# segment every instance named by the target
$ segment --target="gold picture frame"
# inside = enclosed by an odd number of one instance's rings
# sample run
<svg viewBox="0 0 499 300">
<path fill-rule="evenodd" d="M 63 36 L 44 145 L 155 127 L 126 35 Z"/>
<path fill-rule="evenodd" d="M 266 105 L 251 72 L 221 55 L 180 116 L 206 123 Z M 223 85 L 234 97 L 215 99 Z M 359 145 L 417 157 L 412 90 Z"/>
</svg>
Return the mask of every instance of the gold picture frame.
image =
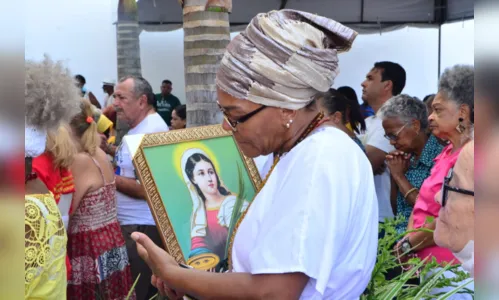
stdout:
<svg viewBox="0 0 499 300">
<path fill-rule="evenodd" d="M 224 131 L 221 125 L 212 125 L 178 130 L 173 130 L 168 132 L 160 133 L 147 134 L 143 136 L 139 147 L 133 159 L 133 163 L 137 173 L 137 177 L 145 189 L 146 195 L 146 199 L 158 228 L 165 250 L 179 263 L 186 264 L 188 260 L 179 242 L 179 238 L 172 224 L 169 214 L 169 210 L 166 206 L 164 197 L 166 193 L 164 190 L 172 187 L 164 187 L 162 191 L 158 184 L 158 178 L 155 179 L 153 168 L 149 160 L 153 159 L 150 149 L 156 148 L 155 153 L 159 153 L 158 148 L 168 146 L 174 147 L 183 144 L 189 145 L 194 142 L 205 143 L 206 141 L 223 138 L 224 140 L 217 140 L 217 142 L 229 143 L 233 142 L 243 164 L 247 175 L 246 180 L 251 181 L 253 194 L 255 194 L 262 181 L 256 165 L 253 159 L 244 156 L 236 142 L 231 131 Z M 185 186 L 175 186 L 174 189 L 186 189 Z M 154 162 L 156 170 L 158 169 L 156 162 Z M 165 160 L 170 159 L 166 156 Z M 200 269 L 204 269 L 201 265 Z M 159 171 L 156 175 L 158 177 Z"/>
</svg>

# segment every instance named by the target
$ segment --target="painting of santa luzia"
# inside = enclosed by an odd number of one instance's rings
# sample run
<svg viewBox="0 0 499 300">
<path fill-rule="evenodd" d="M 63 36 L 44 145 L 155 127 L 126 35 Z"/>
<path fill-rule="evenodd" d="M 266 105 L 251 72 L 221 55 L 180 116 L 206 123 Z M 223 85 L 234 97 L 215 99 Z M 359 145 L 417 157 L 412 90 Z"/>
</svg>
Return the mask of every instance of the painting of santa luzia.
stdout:
<svg viewBox="0 0 499 300">
<path fill-rule="evenodd" d="M 172 233 L 175 237 L 163 236 L 168 252 L 180 249 L 181 261 L 196 268 L 208 270 L 219 267 L 227 259 L 230 234 L 242 212 L 247 209 L 255 194 L 260 178 L 252 160 L 242 156 L 232 136 L 228 133 L 221 136 L 195 140 L 187 132 L 194 129 L 186 129 L 187 142 L 180 140 L 171 143 L 172 138 L 166 139 L 165 135 L 174 133 L 160 133 L 167 142 L 154 145 L 142 146 L 135 161 L 140 178 L 152 177 L 153 184 L 146 186 L 147 196 L 161 234 Z M 147 134 L 143 140 L 149 140 Z M 177 138 L 182 133 L 176 132 Z M 142 159 L 145 163 L 141 164 Z"/>
</svg>

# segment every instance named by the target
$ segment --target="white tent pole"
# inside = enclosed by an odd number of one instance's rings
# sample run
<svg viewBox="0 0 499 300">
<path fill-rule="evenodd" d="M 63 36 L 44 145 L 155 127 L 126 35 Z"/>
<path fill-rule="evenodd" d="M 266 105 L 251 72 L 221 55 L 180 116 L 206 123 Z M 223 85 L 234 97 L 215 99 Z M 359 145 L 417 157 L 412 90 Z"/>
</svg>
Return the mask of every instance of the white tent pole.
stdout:
<svg viewBox="0 0 499 300">
<path fill-rule="evenodd" d="M 441 71 L 441 55 L 442 37 L 442 24 L 440 24 L 438 30 L 438 74 L 437 78 L 440 79 Z"/>
</svg>

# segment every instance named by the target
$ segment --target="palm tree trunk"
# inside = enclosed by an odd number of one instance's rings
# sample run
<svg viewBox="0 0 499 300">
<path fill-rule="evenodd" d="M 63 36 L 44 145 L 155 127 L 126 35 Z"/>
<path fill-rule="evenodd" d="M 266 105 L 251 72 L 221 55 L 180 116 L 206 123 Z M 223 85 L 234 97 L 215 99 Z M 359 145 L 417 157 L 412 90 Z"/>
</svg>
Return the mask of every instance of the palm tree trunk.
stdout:
<svg viewBox="0 0 499 300">
<path fill-rule="evenodd" d="M 216 102 L 217 98 L 215 82 L 216 73 L 224 53 L 226 47 L 230 41 L 230 35 L 229 12 L 231 8 L 231 1 L 186 0 L 183 4 L 184 54 L 187 112 L 187 127 L 193 127 L 221 123 L 221 116 Z"/>
<path fill-rule="evenodd" d="M 117 39 L 117 53 L 118 79 L 131 75 L 136 76 L 141 76 L 140 45 L 140 38 L 139 38 L 141 30 L 138 23 L 138 12 L 136 2 L 135 0 L 120 0 L 118 6 Z M 119 145 L 124 135 L 129 131 L 129 125 L 118 117 L 116 127 L 116 145 Z"/>
<path fill-rule="evenodd" d="M 117 50 L 118 72 L 118 79 L 128 75 L 141 76 L 140 46 L 140 38 L 139 38 L 141 30 L 137 21 L 119 21 L 117 24 Z"/>
</svg>

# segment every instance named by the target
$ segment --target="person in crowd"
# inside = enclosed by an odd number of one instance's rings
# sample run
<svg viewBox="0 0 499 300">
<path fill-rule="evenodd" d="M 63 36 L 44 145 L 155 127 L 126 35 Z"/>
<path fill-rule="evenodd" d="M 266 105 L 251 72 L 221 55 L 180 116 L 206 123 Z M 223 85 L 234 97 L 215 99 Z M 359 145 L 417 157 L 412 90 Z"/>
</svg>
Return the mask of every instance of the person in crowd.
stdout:
<svg viewBox="0 0 499 300">
<path fill-rule="evenodd" d="M 355 91 L 352 87 L 346 86 L 342 86 L 337 89 L 338 91 L 339 92 L 349 99 L 359 103 L 357 95 Z M 374 111 L 373 110 L 366 101 L 362 101 L 364 102 L 360 105 L 360 109 L 362 116 L 363 114 L 364 119 L 366 118 L 374 115 Z"/>
<path fill-rule="evenodd" d="M 431 115 L 433 113 L 432 104 L 435 97 L 435 94 L 431 94 L 424 97 L 423 102 L 426 106 L 428 111 L 428 115 Z"/>
<path fill-rule="evenodd" d="M 96 108 L 101 109 L 101 106 L 99 102 L 93 93 L 86 88 L 86 81 L 85 77 L 79 74 L 74 76 L 76 83 L 76 85 L 80 90 L 81 97 L 90 101 L 92 105 L 94 105 Z"/>
<path fill-rule="evenodd" d="M 425 103 L 428 111 L 428 115 L 431 115 L 433 112 L 432 104 L 435 97 L 435 94 L 429 94 L 431 95 L 427 95 L 423 100 L 423 103 Z M 437 138 L 437 141 L 444 147 L 448 145 L 448 142 L 439 138 Z M 431 130 L 432 129 L 428 128 L 428 133 L 431 134 Z"/>
<path fill-rule="evenodd" d="M 334 21 L 309 13 L 292 10 L 281 10 L 257 15 L 243 32 L 232 40 L 227 49 L 216 77 L 219 104 L 224 116 L 223 129 L 234 132 L 234 137 L 245 155 L 252 157 L 274 153 L 274 163 L 264 185 L 246 212 L 230 240 L 230 256 L 228 260 L 229 273 L 212 273 L 183 268 L 168 254 L 155 245 L 148 237 L 140 233 L 133 233 L 139 252 L 153 270 L 154 276 L 152 280 L 169 299 L 178 299 L 182 292 L 200 299 L 357 299 L 364 291 L 370 278 L 376 258 L 378 217 L 373 175 L 368 159 L 359 147 L 345 134 L 339 130 L 323 124 L 323 116 L 315 99 L 330 88 L 338 71 L 337 52 L 349 50 L 356 35 L 354 31 Z"/>
<path fill-rule="evenodd" d="M 185 129 L 186 127 L 186 105 L 180 105 L 176 107 L 175 107 L 173 111 L 172 110 L 171 122 L 171 126 L 170 128 L 174 130 L 179 129 Z"/>
<path fill-rule="evenodd" d="M 46 150 L 47 132 L 57 130 L 62 122 L 68 122 L 73 114 L 77 112 L 78 91 L 74 86 L 72 77 L 62 64 L 54 62 L 47 57 L 42 62 L 26 61 L 25 66 L 25 226 L 25 299 L 66 299 L 66 286 L 67 282 L 66 263 L 66 249 L 67 237 L 62 218 L 54 198 L 47 187 L 33 170 L 32 165 L 33 159 L 43 154 Z"/>
<path fill-rule="evenodd" d="M 125 138 L 118 147 L 109 145 L 103 149 L 113 157 L 116 170 L 117 208 L 118 219 L 125 240 L 132 273 L 133 281 L 141 274 L 135 288 L 137 299 L 148 299 L 154 296 L 157 292 L 156 288 L 151 285 L 151 271 L 143 260 L 139 257 L 135 243 L 131 238 L 131 234 L 136 231 L 146 234 L 150 238 L 158 245 L 162 245 L 161 239 L 154 220 L 146 200 L 144 187 L 138 181 L 132 161 L 132 153 L 130 153 Z M 142 134 L 161 132 L 165 132 L 170 129 L 162 118 L 154 109 L 154 95 L 151 85 L 142 77 L 129 76 L 121 79 L 117 84 L 114 95 L 114 106 L 118 117 L 128 124 L 130 129 L 127 135 Z"/>
<path fill-rule="evenodd" d="M 103 81 L 103 85 L 102 88 L 105 94 L 105 97 L 103 102 L 104 106 L 103 108 L 106 108 L 113 105 L 113 98 L 115 83 L 116 85 L 115 80 L 112 80 L 108 79 Z"/>
<path fill-rule="evenodd" d="M 114 124 L 107 116 L 115 109 L 110 109 L 110 106 L 101 111 L 93 106 L 92 105 L 93 114 L 93 118 L 97 125 L 97 130 L 99 134 L 101 142 L 100 148 L 104 149 L 110 145 L 115 145 L 116 132 L 114 128 Z"/>
<path fill-rule="evenodd" d="M 72 276 L 68 283 L 68 299 L 125 299 L 133 285 L 124 238 L 121 232 L 117 217 L 116 204 L 116 188 L 113 169 L 105 153 L 99 148 L 100 140 L 97 129 L 97 125 L 93 117 L 92 105 L 84 99 L 81 103 L 81 111 L 71 120 L 70 124 L 78 150 L 71 168 L 74 175 L 76 190 L 74 194 L 72 206 L 73 210 L 69 224 L 68 234 L 69 238 L 68 247 L 68 254 L 71 259 L 72 266 Z"/>
<path fill-rule="evenodd" d="M 395 148 L 396 150 L 387 155 L 387 165 L 393 181 L 392 188 L 392 195 L 397 195 L 392 200 L 392 207 L 396 208 L 396 215 L 405 217 L 402 223 L 397 224 L 397 230 L 400 234 L 404 233 L 407 228 L 408 220 L 411 214 L 418 195 L 418 192 L 424 180 L 430 176 L 430 172 L 434 165 L 434 160 L 441 152 L 443 148 L 434 135 L 428 133 L 428 113 L 425 104 L 418 99 L 404 94 L 394 96 L 394 97 L 384 104 L 378 112 L 378 117 L 382 120 L 382 124 L 385 132 L 385 136 Z"/>
<path fill-rule="evenodd" d="M 74 191 L 75 191 L 72 173 L 69 168 L 73 162 L 75 155 L 77 151 L 66 124 L 62 124 L 56 131 L 47 133 L 47 144 L 46 151 L 41 155 L 33 159 L 32 167 L 37 176 L 47 187 L 54 196 L 54 198 L 60 209 L 66 229 L 69 218 L 69 212 Z"/>
<path fill-rule="evenodd" d="M 358 144 L 365 153 L 365 149 L 362 143 L 358 138 L 356 134 L 366 131 L 366 124 L 360 110 L 358 102 L 346 97 L 337 90 L 331 88 L 330 90 L 320 97 L 320 104 L 325 112 L 327 121 L 326 124 L 336 127 L 346 133 L 352 140 Z"/>
<path fill-rule="evenodd" d="M 423 228 L 434 230 L 439 217 L 441 205 L 434 201 L 436 193 L 441 190 L 444 179 L 454 166 L 463 147 L 472 137 L 474 118 L 474 68 L 470 66 L 457 65 L 444 71 L 439 82 L 438 92 L 432 104 L 433 112 L 429 117 L 429 125 L 434 135 L 451 143 L 444 148 L 441 154 L 436 157 L 430 175 L 422 184 L 412 213 L 408 222 L 408 230 Z M 436 260 L 439 264 L 457 263 L 458 261 L 451 251 L 435 244 L 433 232 L 419 231 L 408 234 L 396 244 L 395 250 L 399 252 L 401 260 L 405 260 L 409 256 L 414 255 L 422 259 L 429 257 Z M 428 218 L 434 218 L 429 223 Z"/>
<path fill-rule="evenodd" d="M 73 194 L 75 191 L 73 177 L 69 168 L 74 160 L 74 156 L 77 152 L 66 124 L 61 124 L 56 131 L 47 132 L 47 141 L 45 153 L 32 159 L 32 168 L 38 179 L 41 180 L 52 194 L 61 214 L 65 229 L 68 230 L 69 216 Z M 71 267 L 69 257 L 66 257 L 66 268 L 69 280 L 71 273 Z"/>
<path fill-rule="evenodd" d="M 161 87 L 161 93 L 155 95 L 155 106 L 157 113 L 161 116 L 168 126 L 171 126 L 171 122 L 172 114 L 173 109 L 178 106 L 181 105 L 180 101 L 177 97 L 172 94 L 172 82 L 169 80 L 163 80 Z"/>
<path fill-rule="evenodd" d="M 439 246 L 449 249 L 460 262 L 465 270 L 474 276 L 474 233 L 475 229 L 474 186 L 474 143 L 472 140 L 464 147 L 459 156 L 454 168 L 450 170 L 444 181 L 442 190 L 436 194 L 435 200 L 439 203 L 441 207 L 434 234 L 435 243 Z"/>
<path fill-rule="evenodd" d="M 385 132 L 382 125 L 382 119 L 374 115 L 365 119 L 367 129 L 365 133 L 358 136 L 366 148 L 366 152 L 375 174 L 374 178 L 379 206 L 379 222 L 384 223 L 385 219 L 394 217 L 392 205 L 391 204 L 391 180 L 389 171 L 385 165 L 386 155 L 395 150 L 388 139 L 384 138 Z M 377 62 L 367 75 L 365 80 L 361 85 L 363 89 L 362 99 L 372 107 L 375 113 L 392 97 L 400 94 L 405 86 L 406 78 L 406 72 L 399 64 L 385 61 L 386 62 Z M 380 232 L 380 237 L 384 236 L 384 232 Z"/>
<path fill-rule="evenodd" d="M 112 105 L 102 110 L 102 115 L 103 115 L 107 118 L 103 119 L 101 119 L 107 123 L 106 119 L 107 121 L 108 119 L 111 123 L 110 128 L 109 126 L 107 131 L 103 132 L 107 140 L 106 139 L 107 144 L 112 145 L 116 145 L 117 129 L 117 121 L 116 112 L 114 106 L 115 105 Z M 101 120 L 99 117 L 98 126 L 101 122 Z"/>
</svg>

